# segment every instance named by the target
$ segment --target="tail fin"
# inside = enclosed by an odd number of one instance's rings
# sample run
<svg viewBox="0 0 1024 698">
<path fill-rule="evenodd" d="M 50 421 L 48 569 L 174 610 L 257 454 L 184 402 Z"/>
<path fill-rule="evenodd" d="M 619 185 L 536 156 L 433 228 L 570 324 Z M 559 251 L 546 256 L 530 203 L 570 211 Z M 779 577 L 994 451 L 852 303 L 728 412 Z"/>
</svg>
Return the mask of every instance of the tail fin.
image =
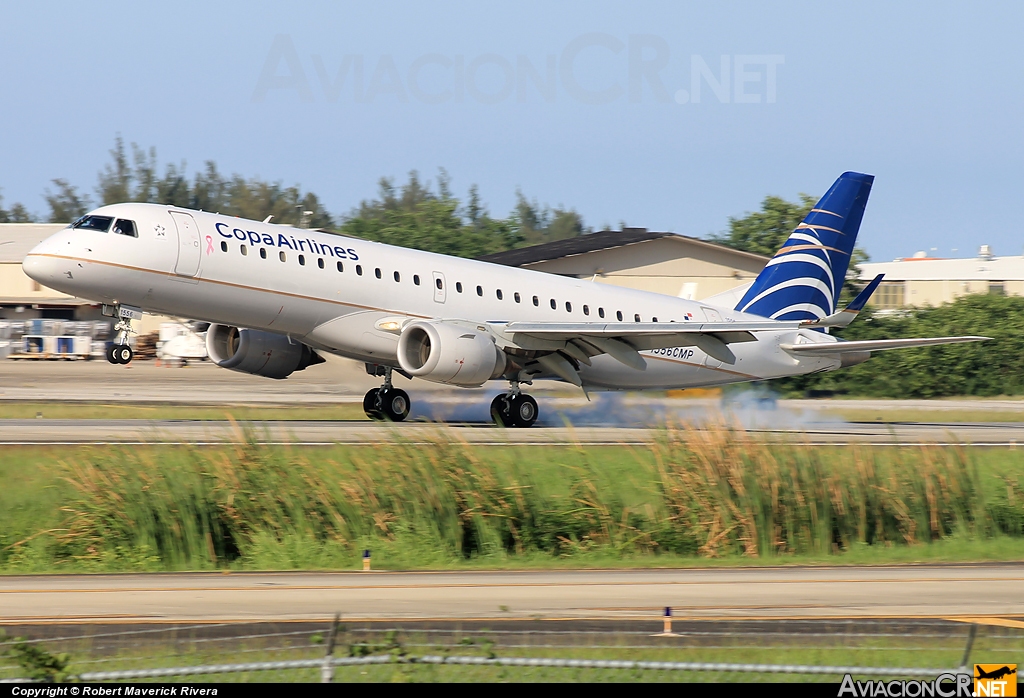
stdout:
<svg viewBox="0 0 1024 698">
<path fill-rule="evenodd" d="M 737 310 L 779 320 L 813 320 L 833 314 L 844 281 L 874 177 L 870 175 L 848 172 L 841 175 L 792 233 L 784 245 L 769 262 L 736 306 Z"/>
</svg>

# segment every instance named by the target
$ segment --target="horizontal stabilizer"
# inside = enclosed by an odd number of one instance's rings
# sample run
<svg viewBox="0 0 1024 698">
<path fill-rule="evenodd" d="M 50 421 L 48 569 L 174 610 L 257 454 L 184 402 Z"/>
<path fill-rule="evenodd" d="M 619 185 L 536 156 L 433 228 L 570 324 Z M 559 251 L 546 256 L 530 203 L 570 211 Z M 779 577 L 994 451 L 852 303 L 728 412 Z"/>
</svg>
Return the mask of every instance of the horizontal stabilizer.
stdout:
<svg viewBox="0 0 1024 698">
<path fill-rule="evenodd" d="M 858 294 L 856 298 L 841 311 L 819 319 L 815 321 L 808 321 L 804 326 L 809 328 L 824 327 L 833 327 L 842 328 L 848 326 L 858 315 L 879 285 L 885 274 L 879 274 Z"/>
<path fill-rule="evenodd" d="M 937 345 L 985 341 L 992 338 L 977 336 L 961 336 L 959 337 L 917 338 L 829 342 L 799 344 L 781 344 L 780 348 L 788 352 L 811 355 L 832 355 L 858 351 L 877 351 L 906 348 L 933 346 Z"/>
</svg>

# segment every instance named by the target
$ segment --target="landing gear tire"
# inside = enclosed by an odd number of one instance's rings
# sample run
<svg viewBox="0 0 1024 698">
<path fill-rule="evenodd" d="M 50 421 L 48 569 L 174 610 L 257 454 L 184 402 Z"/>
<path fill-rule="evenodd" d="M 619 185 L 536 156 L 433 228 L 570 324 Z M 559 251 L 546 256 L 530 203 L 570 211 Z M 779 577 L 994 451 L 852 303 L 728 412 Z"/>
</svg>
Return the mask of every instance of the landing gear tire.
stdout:
<svg viewBox="0 0 1024 698">
<path fill-rule="evenodd" d="M 536 400 L 529 395 L 521 393 L 519 394 L 510 396 L 508 400 L 510 407 L 510 411 L 516 426 L 522 428 L 527 428 L 532 426 L 536 422 L 539 412 Z"/>
<path fill-rule="evenodd" d="M 364 397 L 363 404 L 364 412 L 370 420 L 381 421 L 385 418 L 380 408 L 379 395 L 381 389 L 375 388 L 367 392 Z"/>
<path fill-rule="evenodd" d="M 502 394 L 495 397 L 492 402 L 490 408 L 490 413 L 492 420 L 496 425 L 508 428 L 514 426 L 511 414 L 511 407 L 509 403 L 509 395 Z"/>
<path fill-rule="evenodd" d="M 108 346 L 106 353 L 106 357 L 109 362 L 113 364 L 127 364 L 132 360 L 134 353 L 130 346 L 126 345 L 115 345 Z"/>
<path fill-rule="evenodd" d="M 410 414 L 411 401 L 408 395 L 403 389 L 385 388 L 371 389 L 364 397 L 363 404 L 365 414 L 371 419 L 378 421 L 402 422 Z"/>
<path fill-rule="evenodd" d="M 411 402 L 407 393 L 403 390 L 394 388 L 380 390 L 380 406 L 385 418 L 389 421 L 396 422 L 402 422 L 410 413 Z"/>
<path fill-rule="evenodd" d="M 497 425 L 505 427 L 528 428 L 536 422 L 539 411 L 535 399 L 528 395 L 521 393 L 517 394 L 505 394 L 496 396 L 491 404 L 491 418 Z"/>
</svg>

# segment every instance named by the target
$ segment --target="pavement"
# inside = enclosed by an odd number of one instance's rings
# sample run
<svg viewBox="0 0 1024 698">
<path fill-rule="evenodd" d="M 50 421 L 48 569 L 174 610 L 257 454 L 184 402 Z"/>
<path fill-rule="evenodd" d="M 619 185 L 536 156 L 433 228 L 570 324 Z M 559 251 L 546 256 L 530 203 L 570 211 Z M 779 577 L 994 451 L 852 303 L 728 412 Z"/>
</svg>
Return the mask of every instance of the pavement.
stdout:
<svg viewBox="0 0 1024 698">
<path fill-rule="evenodd" d="M 951 619 L 1024 627 L 1023 563 L 878 567 L 792 567 L 724 569 L 427 572 L 339 572 L 140 574 L 0 577 L 0 624 L 68 623 L 271 622 L 320 620 L 340 612 L 346 621 L 429 620 L 496 621 L 649 619 L 659 617 L 667 605 L 678 620 L 775 620 L 857 618 Z"/>
<path fill-rule="evenodd" d="M 144 420 L 0 419 L 0 444 L 141 444 L 145 443 L 202 444 L 237 443 L 250 438 L 263 443 L 302 445 L 369 444 L 401 441 L 426 444 L 449 440 L 481 445 L 606 445 L 651 443 L 662 433 L 658 429 L 602 426 L 538 426 L 528 429 L 502 429 L 487 423 L 460 423 L 441 425 L 426 423 L 381 424 L 368 421 L 272 421 L 243 423 L 243 428 L 225 421 L 171 420 Z M 1024 443 L 1024 424 L 884 424 L 836 422 L 832 424 L 805 423 L 793 428 L 747 428 L 746 434 L 757 441 L 814 445 L 844 445 L 848 444 L 895 445 L 959 444 L 978 446 L 1007 446 L 1013 448 Z"/>
</svg>

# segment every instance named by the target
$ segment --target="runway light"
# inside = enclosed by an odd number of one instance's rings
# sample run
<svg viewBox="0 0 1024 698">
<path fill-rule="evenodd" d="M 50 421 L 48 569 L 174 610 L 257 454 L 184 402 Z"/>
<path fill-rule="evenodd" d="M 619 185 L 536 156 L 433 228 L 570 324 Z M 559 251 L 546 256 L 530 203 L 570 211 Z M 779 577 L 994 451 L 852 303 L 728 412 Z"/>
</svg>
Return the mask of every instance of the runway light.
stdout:
<svg viewBox="0 0 1024 698">
<path fill-rule="evenodd" d="M 654 637 L 679 637 L 679 635 L 672 632 L 671 607 L 665 607 L 663 622 L 664 620 L 663 632 L 652 635 Z"/>
<path fill-rule="evenodd" d="M 363 571 L 371 571 L 371 551 L 367 548 L 363 553 Z"/>
</svg>

